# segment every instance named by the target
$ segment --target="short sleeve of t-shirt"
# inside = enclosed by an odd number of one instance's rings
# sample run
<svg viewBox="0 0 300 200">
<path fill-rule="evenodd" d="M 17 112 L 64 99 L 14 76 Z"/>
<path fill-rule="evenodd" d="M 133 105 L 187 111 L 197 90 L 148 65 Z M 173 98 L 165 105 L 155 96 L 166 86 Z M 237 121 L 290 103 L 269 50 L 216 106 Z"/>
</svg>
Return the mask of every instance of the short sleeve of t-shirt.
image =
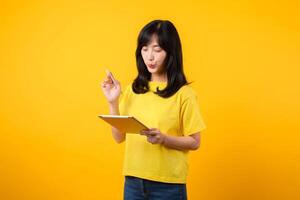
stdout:
<svg viewBox="0 0 300 200">
<path fill-rule="evenodd" d="M 181 108 L 180 117 L 182 132 L 185 136 L 200 132 L 207 128 L 206 127 L 206 126 L 200 112 L 196 94 L 191 94 L 193 95 L 189 95 L 189 97 L 184 99 Z"/>
</svg>

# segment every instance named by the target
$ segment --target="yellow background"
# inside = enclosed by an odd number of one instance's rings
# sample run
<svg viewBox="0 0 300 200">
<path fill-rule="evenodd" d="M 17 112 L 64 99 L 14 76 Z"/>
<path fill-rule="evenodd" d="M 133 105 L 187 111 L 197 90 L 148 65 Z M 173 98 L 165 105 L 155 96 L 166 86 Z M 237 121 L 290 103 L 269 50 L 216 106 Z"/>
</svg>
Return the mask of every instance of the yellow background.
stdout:
<svg viewBox="0 0 300 200">
<path fill-rule="evenodd" d="M 189 198 L 193 200 L 286 200 L 299 199 L 300 178 L 300 127 L 299 50 L 300 45 L 299 4 L 294 1 L 165 1 L 158 0 L 146 1 L 34 1 L 7 1 L 0 2 L 0 136 L 0 198 L 4 200 L 60 200 L 121 199 L 123 190 L 123 178 L 121 174 L 124 144 L 119 145 L 114 142 L 110 134 L 110 127 L 96 117 L 99 113 L 104 114 L 109 111 L 99 85 L 104 76 L 104 69 L 109 68 L 123 85 L 130 83 L 136 75 L 134 52 L 138 33 L 145 24 L 154 19 L 169 19 L 175 24 L 182 39 L 185 72 L 198 93 L 201 111 L 208 129 L 202 134 L 202 142 L 199 150 L 190 154 L 190 171 L 188 181 Z"/>
</svg>

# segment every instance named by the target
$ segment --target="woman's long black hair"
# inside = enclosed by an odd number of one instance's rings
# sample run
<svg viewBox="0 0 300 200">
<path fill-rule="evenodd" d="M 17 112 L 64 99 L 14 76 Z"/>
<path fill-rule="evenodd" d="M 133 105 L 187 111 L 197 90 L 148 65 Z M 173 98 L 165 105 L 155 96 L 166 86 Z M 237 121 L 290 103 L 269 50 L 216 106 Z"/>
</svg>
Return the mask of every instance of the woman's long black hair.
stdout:
<svg viewBox="0 0 300 200">
<path fill-rule="evenodd" d="M 142 47 L 147 45 L 150 41 L 153 34 L 156 34 L 158 38 L 158 43 L 161 48 L 166 51 L 167 54 L 165 59 L 164 66 L 167 73 L 167 80 L 168 78 L 167 86 L 162 90 L 157 89 L 156 94 L 162 97 L 166 98 L 171 96 L 177 92 L 182 86 L 187 84 L 187 81 L 183 71 L 183 66 L 182 49 L 180 40 L 179 35 L 174 25 L 170 21 L 166 20 L 154 20 L 149 23 L 143 27 L 139 34 L 137 42 L 137 48 L 135 53 L 138 72 L 138 76 L 137 76 L 132 84 L 132 88 L 135 93 L 140 94 L 145 93 L 149 91 L 149 85 L 148 83 L 151 79 L 151 74 L 148 70 L 144 62 L 142 57 L 141 52 Z"/>
</svg>

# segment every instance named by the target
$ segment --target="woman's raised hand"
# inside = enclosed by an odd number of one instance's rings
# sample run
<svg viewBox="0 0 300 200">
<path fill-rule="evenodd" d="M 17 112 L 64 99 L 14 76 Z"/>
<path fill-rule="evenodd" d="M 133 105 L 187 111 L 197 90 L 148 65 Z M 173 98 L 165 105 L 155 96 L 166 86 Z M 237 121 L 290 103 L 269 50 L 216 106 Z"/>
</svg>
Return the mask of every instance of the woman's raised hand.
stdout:
<svg viewBox="0 0 300 200">
<path fill-rule="evenodd" d="M 101 87 L 104 94 L 106 98 L 109 103 L 118 103 L 118 101 L 121 91 L 121 86 L 119 81 L 115 79 L 110 71 L 106 70 L 106 77 L 104 81 L 102 82 Z"/>
</svg>

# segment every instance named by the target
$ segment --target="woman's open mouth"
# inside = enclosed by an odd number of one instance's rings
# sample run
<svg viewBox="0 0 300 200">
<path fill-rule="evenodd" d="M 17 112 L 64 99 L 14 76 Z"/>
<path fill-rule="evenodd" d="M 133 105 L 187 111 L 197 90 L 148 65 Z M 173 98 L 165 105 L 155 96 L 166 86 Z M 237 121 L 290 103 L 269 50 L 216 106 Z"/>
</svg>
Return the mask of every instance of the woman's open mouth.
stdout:
<svg viewBox="0 0 300 200">
<path fill-rule="evenodd" d="M 155 67 L 155 65 L 153 64 L 149 64 L 148 67 L 152 69 L 156 68 Z"/>
</svg>

